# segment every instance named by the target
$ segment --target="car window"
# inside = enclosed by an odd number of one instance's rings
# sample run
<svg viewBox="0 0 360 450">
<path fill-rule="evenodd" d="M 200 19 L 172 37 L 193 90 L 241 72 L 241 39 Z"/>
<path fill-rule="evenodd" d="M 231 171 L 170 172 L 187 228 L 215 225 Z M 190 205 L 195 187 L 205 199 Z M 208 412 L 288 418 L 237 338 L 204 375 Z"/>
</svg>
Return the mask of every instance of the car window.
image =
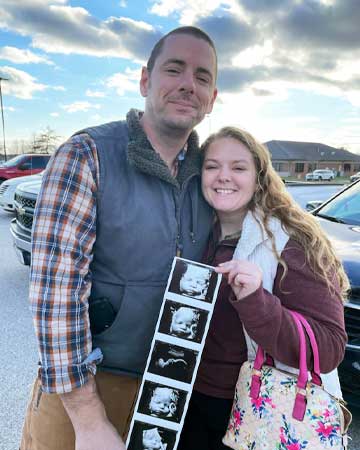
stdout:
<svg viewBox="0 0 360 450">
<path fill-rule="evenodd" d="M 32 158 L 30 157 L 25 160 L 19 165 L 19 169 L 22 170 L 30 170 L 32 167 Z"/>
<path fill-rule="evenodd" d="M 360 184 L 359 182 L 353 185 L 348 189 L 342 192 L 339 196 L 335 198 L 318 211 L 319 214 L 324 215 L 335 218 L 344 222 L 345 223 L 355 225 L 360 225 Z"/>
<path fill-rule="evenodd" d="M 13 158 L 3 164 L 3 167 L 13 167 L 17 166 L 19 162 L 20 162 L 24 159 L 24 155 L 20 155 L 18 156 Z"/>
<path fill-rule="evenodd" d="M 49 159 L 49 157 L 47 156 L 37 156 L 32 158 L 32 168 L 35 169 L 44 169 Z"/>
</svg>

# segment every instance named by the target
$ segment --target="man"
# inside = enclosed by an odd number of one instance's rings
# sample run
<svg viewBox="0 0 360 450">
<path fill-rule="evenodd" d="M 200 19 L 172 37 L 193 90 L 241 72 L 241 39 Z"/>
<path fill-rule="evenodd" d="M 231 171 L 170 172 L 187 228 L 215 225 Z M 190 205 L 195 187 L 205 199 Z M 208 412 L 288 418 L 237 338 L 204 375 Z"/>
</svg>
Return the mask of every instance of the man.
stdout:
<svg viewBox="0 0 360 450">
<path fill-rule="evenodd" d="M 34 225 L 30 282 L 30 298 L 40 353 L 39 378 L 35 384 L 24 427 L 21 450 L 117 450 L 125 448 L 121 437 L 126 435 L 142 373 L 144 369 L 173 257 L 177 254 L 189 259 L 201 259 L 211 224 L 211 212 L 200 194 L 198 141 L 193 129 L 212 109 L 217 93 L 215 85 L 217 66 L 215 47 L 209 37 L 198 28 L 183 27 L 174 30 L 162 38 L 155 46 L 141 75 L 140 90 L 145 100 L 144 114 L 131 109 L 126 120 L 80 131 L 58 149 L 48 167 L 38 199 Z M 96 364 L 103 360 L 95 378 Z"/>
</svg>

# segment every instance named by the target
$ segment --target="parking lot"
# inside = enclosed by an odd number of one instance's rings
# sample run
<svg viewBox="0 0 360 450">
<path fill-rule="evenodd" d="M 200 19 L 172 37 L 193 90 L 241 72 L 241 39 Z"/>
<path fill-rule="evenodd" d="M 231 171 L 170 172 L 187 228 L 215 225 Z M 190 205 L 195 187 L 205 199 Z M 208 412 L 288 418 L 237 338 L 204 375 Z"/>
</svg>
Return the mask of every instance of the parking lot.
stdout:
<svg viewBox="0 0 360 450">
<path fill-rule="evenodd" d="M 37 352 L 32 322 L 28 307 L 28 267 L 22 266 L 18 261 L 12 247 L 11 236 L 9 230 L 9 226 L 12 215 L 0 210 L 0 246 L 1 250 L 0 271 L 1 332 L 0 337 L 1 360 L 0 371 L 0 417 L 0 450 L 18 450 L 19 440 L 24 413 L 32 382 L 36 374 L 37 358 Z M 349 450 L 360 450 L 360 410 L 351 409 L 354 417 L 350 432 L 351 440 L 349 446 Z M 304 202 L 312 199 L 317 200 L 319 196 L 324 194 L 319 191 L 315 195 L 310 193 L 313 198 L 307 198 L 309 194 L 304 192 L 304 188 L 297 191 L 295 196 L 300 196 L 302 207 Z"/>
<path fill-rule="evenodd" d="M 32 381 L 36 373 L 37 353 L 31 317 L 28 308 L 28 267 L 22 266 L 17 260 L 12 246 L 9 225 L 12 216 L 0 210 L 0 246 L 1 250 L 0 271 L 1 332 L 0 337 L 1 360 L 0 369 L 0 413 L 0 450 L 17 450 L 23 416 Z"/>
</svg>

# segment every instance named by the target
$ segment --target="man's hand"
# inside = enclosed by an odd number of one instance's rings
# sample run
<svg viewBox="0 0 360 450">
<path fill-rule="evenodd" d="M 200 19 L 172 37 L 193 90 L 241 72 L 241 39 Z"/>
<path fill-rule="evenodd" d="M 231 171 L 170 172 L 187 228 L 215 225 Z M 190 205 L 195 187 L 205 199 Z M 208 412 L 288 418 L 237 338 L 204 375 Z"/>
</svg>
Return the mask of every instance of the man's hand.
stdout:
<svg viewBox="0 0 360 450">
<path fill-rule="evenodd" d="M 92 428 L 76 433 L 76 443 L 75 450 L 127 450 L 124 444 L 116 430 L 110 422 L 106 419 L 103 423 L 99 423 L 96 427 Z"/>
<path fill-rule="evenodd" d="M 126 448 L 124 444 L 116 430 L 107 418 L 104 406 L 97 392 L 96 385 L 93 376 L 85 385 L 69 393 L 60 395 L 60 397 L 74 427 L 76 442 L 75 450 L 125 450 Z"/>
<path fill-rule="evenodd" d="M 233 259 L 233 260 L 220 264 L 215 268 L 216 272 L 223 274 L 227 276 L 228 282 L 232 288 L 237 299 L 240 300 L 256 291 L 260 286 L 262 282 L 262 272 L 259 266 L 246 260 L 237 260 Z"/>
</svg>

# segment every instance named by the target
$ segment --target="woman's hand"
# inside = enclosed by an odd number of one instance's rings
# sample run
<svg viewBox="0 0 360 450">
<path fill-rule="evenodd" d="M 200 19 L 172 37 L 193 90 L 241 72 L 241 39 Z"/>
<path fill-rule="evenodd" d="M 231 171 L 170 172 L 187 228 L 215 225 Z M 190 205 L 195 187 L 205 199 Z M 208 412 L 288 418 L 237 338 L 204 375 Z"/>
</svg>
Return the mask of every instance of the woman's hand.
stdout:
<svg viewBox="0 0 360 450">
<path fill-rule="evenodd" d="M 238 260 L 234 259 L 227 262 L 219 264 L 219 266 L 215 268 L 215 271 L 226 276 L 230 285 L 232 288 L 237 299 L 240 300 L 256 291 L 260 286 L 262 282 L 262 271 L 258 265 L 245 260 Z"/>
</svg>

